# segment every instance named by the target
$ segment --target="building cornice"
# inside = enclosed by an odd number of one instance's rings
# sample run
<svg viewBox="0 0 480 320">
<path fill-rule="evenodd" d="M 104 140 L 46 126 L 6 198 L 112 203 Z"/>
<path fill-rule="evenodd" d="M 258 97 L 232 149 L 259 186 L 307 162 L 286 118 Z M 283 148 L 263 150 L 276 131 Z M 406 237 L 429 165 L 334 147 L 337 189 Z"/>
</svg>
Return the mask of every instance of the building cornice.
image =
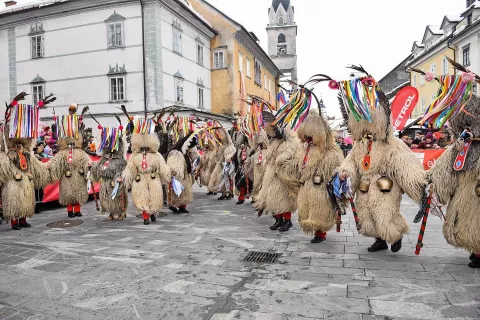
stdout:
<svg viewBox="0 0 480 320">
<path fill-rule="evenodd" d="M 451 39 L 450 43 L 455 45 L 456 44 L 459 42 L 472 35 L 472 33 L 478 33 L 478 32 L 480 28 L 480 18 L 479 18 L 472 24 L 458 33 L 455 37 Z"/>
<path fill-rule="evenodd" d="M 437 56 L 440 52 L 448 48 L 448 43 L 451 38 L 451 36 L 449 36 L 434 46 L 426 52 L 418 56 L 407 62 L 406 66 L 409 67 L 414 67 L 424 63 L 429 60 L 433 57 Z"/>
</svg>

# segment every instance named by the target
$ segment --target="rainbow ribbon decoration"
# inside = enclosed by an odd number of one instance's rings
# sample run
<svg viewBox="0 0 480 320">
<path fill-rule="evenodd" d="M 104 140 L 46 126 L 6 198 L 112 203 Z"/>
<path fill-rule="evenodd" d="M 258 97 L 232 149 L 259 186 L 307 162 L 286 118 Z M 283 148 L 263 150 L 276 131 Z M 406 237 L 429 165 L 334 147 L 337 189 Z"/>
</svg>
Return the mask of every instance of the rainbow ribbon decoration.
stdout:
<svg viewBox="0 0 480 320">
<path fill-rule="evenodd" d="M 155 128 L 155 124 L 153 120 L 151 119 L 134 119 L 134 134 L 148 134 L 153 133 Z"/>
<path fill-rule="evenodd" d="M 38 138 L 39 113 L 38 108 L 34 106 L 30 105 L 22 104 L 17 104 L 10 113 L 13 114 L 13 120 L 10 125 L 9 132 L 9 138 Z"/>
<path fill-rule="evenodd" d="M 262 111 L 273 111 L 273 107 L 268 103 L 255 97 L 252 97 L 252 100 L 249 104 L 249 108 L 245 117 L 239 119 L 240 129 L 241 132 L 250 138 L 259 133 L 265 127 L 266 123 L 263 118 Z"/>
<path fill-rule="evenodd" d="M 275 116 L 276 120 L 274 121 L 273 125 L 278 125 L 284 128 L 290 123 L 292 129 L 296 131 L 300 125 L 306 118 L 310 110 L 312 99 L 312 94 L 309 89 L 301 88 L 295 91 L 292 96 L 290 101 L 289 101 L 279 109 Z"/>
<path fill-rule="evenodd" d="M 376 84 L 372 78 L 373 85 L 365 85 L 364 79 L 355 78 L 355 79 L 340 82 L 339 88 L 341 97 L 344 103 L 350 110 L 353 116 L 357 122 L 362 119 L 371 122 L 371 117 L 370 110 L 378 107 L 378 99 L 376 91 Z"/>
<path fill-rule="evenodd" d="M 78 139 L 79 133 L 79 118 L 77 114 L 70 114 L 68 115 L 56 117 L 56 123 L 57 133 L 58 137 L 63 138 L 69 137 L 73 138 Z"/>
<path fill-rule="evenodd" d="M 100 152 L 104 150 L 106 148 L 110 149 L 113 153 L 113 151 L 118 151 L 120 147 L 120 143 L 122 138 L 123 133 L 121 129 L 119 128 L 103 128 L 102 126 L 101 131 L 101 141 L 98 150 Z"/>
<path fill-rule="evenodd" d="M 425 124 L 434 129 L 441 129 L 447 121 L 463 110 L 468 102 L 472 98 L 473 92 L 473 86 L 474 82 L 463 81 L 461 75 L 445 75 L 440 77 L 440 86 L 438 96 L 432 103 L 427 110 L 424 116 L 420 122 L 421 126 Z"/>
</svg>

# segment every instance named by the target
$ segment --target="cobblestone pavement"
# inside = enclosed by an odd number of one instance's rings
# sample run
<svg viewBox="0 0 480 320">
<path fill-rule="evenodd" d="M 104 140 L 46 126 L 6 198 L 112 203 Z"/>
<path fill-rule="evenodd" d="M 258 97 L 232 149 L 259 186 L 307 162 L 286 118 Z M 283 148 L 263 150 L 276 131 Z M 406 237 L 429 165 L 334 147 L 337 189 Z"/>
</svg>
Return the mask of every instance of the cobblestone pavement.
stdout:
<svg viewBox="0 0 480 320">
<path fill-rule="evenodd" d="M 428 221 L 425 244 L 420 256 L 413 254 L 420 225 L 412 225 L 411 232 L 403 241 L 403 249 L 397 255 L 390 252 L 368 253 L 367 248 L 373 241 L 358 234 L 351 214 L 343 217 L 342 233 L 330 232 L 326 242 L 314 245 L 296 226 L 286 234 L 270 231 L 271 217 L 257 217 L 250 204 L 236 206 L 234 201 L 219 201 L 196 187 L 194 204 L 190 206 L 191 214 L 169 215 L 146 227 L 131 206 L 126 221 L 107 221 L 94 210 L 92 201 L 84 207 L 83 225 L 64 229 L 46 228 L 47 223 L 67 219 L 63 208 L 41 213 L 31 220 L 33 228 L 14 232 L 6 225 L 0 226 L 0 319 L 90 319 L 114 320 L 127 319 L 205 319 L 218 320 L 241 319 L 279 320 L 294 319 L 361 319 L 365 320 L 408 319 L 480 319 L 480 274 L 467 267 L 468 254 L 447 245 L 442 237 L 440 220 L 432 215 Z M 250 250 L 283 253 L 278 263 L 270 264 L 247 263 L 242 260 Z M 418 208 L 409 199 L 405 199 L 401 207 L 411 222 Z"/>
</svg>

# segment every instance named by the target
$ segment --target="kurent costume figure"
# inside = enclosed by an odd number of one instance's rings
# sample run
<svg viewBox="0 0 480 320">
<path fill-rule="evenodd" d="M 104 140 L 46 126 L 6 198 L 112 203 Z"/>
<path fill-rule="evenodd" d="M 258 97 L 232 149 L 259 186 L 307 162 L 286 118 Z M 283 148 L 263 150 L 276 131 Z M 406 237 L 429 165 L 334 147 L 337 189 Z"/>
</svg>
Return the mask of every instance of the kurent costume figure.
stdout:
<svg viewBox="0 0 480 320">
<path fill-rule="evenodd" d="M 123 127 L 119 118 L 117 118 L 120 123 L 119 127 L 115 128 L 103 127 L 99 124 L 101 142 L 98 151 L 102 152 L 100 161 L 92 165 L 91 170 L 91 175 L 93 182 L 99 181 L 101 185 L 99 194 L 102 213 L 109 212 L 108 220 L 114 220 L 116 216 L 120 220 L 124 220 L 126 216 L 126 211 L 128 207 L 128 197 L 127 190 L 121 180 L 121 176 L 127 164 L 125 157 L 126 153 L 127 145 L 125 137 L 123 133 Z"/>
<path fill-rule="evenodd" d="M 169 152 L 167 158 L 167 164 L 171 171 L 172 177 L 174 177 L 183 185 L 183 190 L 179 196 L 176 195 L 171 186 L 169 188 L 169 201 L 170 209 L 175 213 L 188 213 L 187 205 L 191 203 L 193 199 L 192 181 L 192 160 L 190 157 L 190 150 L 194 148 L 196 144 L 195 137 L 192 133 L 181 139 L 177 142 Z"/>
<path fill-rule="evenodd" d="M 88 110 L 88 106 L 84 108 L 80 117 L 76 114 L 78 105 L 72 104 L 69 108 L 69 114 L 65 116 L 55 116 L 57 134 L 58 136 L 58 153 L 48 163 L 52 180 L 55 181 L 60 181 L 59 192 L 59 204 L 67 206 L 68 218 L 82 217 L 81 209 L 81 205 L 88 202 L 87 176 L 90 159 L 87 153 L 82 149 L 84 125 L 82 122 L 84 113 Z"/>
<path fill-rule="evenodd" d="M 231 177 L 232 181 L 228 182 L 228 189 L 225 180 L 224 170 L 227 165 L 229 166 L 229 160 L 230 162 L 235 154 L 236 149 L 229 134 L 225 129 L 222 128 L 217 130 L 221 145 L 218 147 L 214 161 L 215 165 L 211 175 L 210 180 L 208 186 L 208 191 L 214 193 L 219 192 L 223 193 L 219 200 L 231 199 L 233 197 L 233 176 Z"/>
<path fill-rule="evenodd" d="M 21 92 L 8 106 L 5 115 L 5 124 L 0 133 L 0 151 L 0 180 L 3 211 L 3 219 L 10 221 L 13 230 L 32 227 L 26 220 L 34 215 L 35 211 L 35 189 L 39 189 L 45 186 L 50 182 L 47 167 L 33 156 L 32 149 L 39 134 L 38 130 L 39 108 L 48 103 L 51 95 L 39 102 L 37 106 L 18 104 L 18 101 L 23 100 L 26 94 Z"/>
<path fill-rule="evenodd" d="M 215 149 L 210 143 L 207 143 L 204 148 L 203 150 L 203 154 L 201 158 L 200 166 L 199 170 L 200 180 L 200 184 L 203 186 L 208 186 L 208 184 L 211 174 L 211 163 L 214 163 Z"/>
<path fill-rule="evenodd" d="M 352 192 L 357 195 L 355 199 L 360 225 L 360 233 L 365 236 L 377 238 L 375 242 L 367 251 L 373 252 L 389 249 L 387 243 L 391 244 L 391 252 L 398 252 L 401 248 L 403 235 L 409 232 L 409 225 L 400 211 L 400 205 L 404 192 L 416 202 L 420 204 L 426 183 L 425 175 L 422 165 L 407 146 L 399 139 L 394 137 L 390 120 L 390 106 L 388 100 L 370 75 L 361 79 L 357 78 L 347 81 L 335 82 L 329 86 L 340 90 L 343 103 L 347 107 L 349 117 L 348 124 L 355 142 L 352 151 L 342 163 L 338 171 L 342 178 L 350 177 Z M 366 95 L 365 100 L 360 101 L 352 96 L 352 92 L 361 92 Z M 363 102 L 362 110 L 366 110 L 367 114 L 362 115 L 361 111 L 356 107 Z"/>
<path fill-rule="evenodd" d="M 255 200 L 254 207 L 259 210 L 259 216 L 264 212 L 274 215 L 275 223 L 269 228 L 272 230 L 278 230 L 282 232 L 288 231 L 293 225 L 291 221 L 292 212 L 297 209 L 297 190 L 298 180 L 290 178 L 295 174 L 290 172 L 291 168 L 290 164 L 294 162 L 296 158 L 296 154 L 300 151 L 300 144 L 295 132 L 283 129 L 271 124 L 275 119 L 273 115 L 264 111 L 264 119 L 269 123 L 265 128 L 267 134 L 271 139 L 268 148 L 264 153 L 264 159 L 266 168 L 263 178 L 261 190 Z"/>
<path fill-rule="evenodd" d="M 253 175 L 254 177 L 253 182 L 252 201 L 256 202 L 258 198 L 260 191 L 262 187 L 264 174 L 266 169 L 266 160 L 264 156 L 269 145 L 268 137 L 265 131 L 261 130 L 258 134 L 254 135 L 252 142 L 255 152 L 252 156 L 249 157 L 247 165 L 247 168 L 253 168 Z M 247 169 L 251 172 L 252 169 Z"/>
<path fill-rule="evenodd" d="M 163 199 L 162 185 L 168 185 L 171 180 L 171 173 L 162 155 L 158 152 L 160 144 L 156 133 L 154 132 L 155 124 L 152 119 L 135 119 L 133 124 L 129 126 L 134 130 L 131 139 L 131 144 L 132 154 L 122 175 L 126 187 L 132 190 L 132 200 L 138 210 L 142 212 L 145 226 L 149 224 L 149 220 L 156 222 L 156 214 L 160 211 L 164 204 Z"/>
<path fill-rule="evenodd" d="M 456 76 L 448 75 L 440 77 L 441 90 L 438 98 L 429 108 L 423 119 L 428 125 L 438 129 L 442 127 L 446 120 L 443 114 L 445 109 L 454 110 L 449 126 L 457 140 L 454 144 L 450 145 L 427 173 L 433 187 L 433 193 L 439 202 L 447 206 L 443 228 L 443 233 L 448 243 L 456 247 L 463 248 L 471 253 L 469 268 L 480 268 L 480 152 L 480 98 L 474 95 L 463 109 L 464 101 L 470 98 L 473 88 L 480 78 L 451 60 L 452 65 L 465 73 Z M 457 103 L 454 105 L 445 103 L 456 99 Z"/>
<path fill-rule="evenodd" d="M 293 172 L 297 168 L 300 184 L 297 201 L 298 211 L 298 220 L 305 233 L 316 235 L 310 242 L 317 243 L 325 241 L 327 232 L 332 228 L 336 221 L 336 217 L 327 190 L 327 185 L 335 170 L 341 163 L 344 158 L 341 150 L 336 144 L 332 130 L 324 118 L 316 112 L 310 111 L 305 121 L 299 127 L 297 133 L 300 140 L 303 144 L 303 152 L 298 153 L 295 168 L 291 168 L 288 172 Z"/>
<path fill-rule="evenodd" d="M 250 195 L 253 190 L 253 166 L 249 165 L 248 159 L 252 154 L 255 150 L 251 148 L 248 138 L 246 135 L 239 131 L 236 131 L 233 137 L 235 146 L 237 151 L 233 159 L 235 166 L 235 189 L 238 195 L 238 202 L 235 204 L 239 205 L 244 204 L 245 201 Z"/>
</svg>

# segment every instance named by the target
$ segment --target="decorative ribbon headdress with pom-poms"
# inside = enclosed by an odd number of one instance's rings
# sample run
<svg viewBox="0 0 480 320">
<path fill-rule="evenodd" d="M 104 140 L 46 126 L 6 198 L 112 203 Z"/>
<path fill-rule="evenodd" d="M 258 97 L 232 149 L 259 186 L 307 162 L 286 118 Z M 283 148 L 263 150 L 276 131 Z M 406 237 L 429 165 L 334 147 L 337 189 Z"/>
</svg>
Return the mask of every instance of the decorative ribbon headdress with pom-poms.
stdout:
<svg viewBox="0 0 480 320">
<path fill-rule="evenodd" d="M 102 152 L 106 148 L 113 152 L 120 150 L 121 144 L 121 140 L 123 136 L 123 129 L 124 129 L 122 125 L 121 120 L 117 114 L 114 114 L 120 125 L 117 128 L 113 127 L 105 127 L 100 124 L 92 114 L 90 114 L 91 118 L 98 124 L 98 128 L 101 132 L 101 139 L 100 144 L 97 151 Z"/>
</svg>

